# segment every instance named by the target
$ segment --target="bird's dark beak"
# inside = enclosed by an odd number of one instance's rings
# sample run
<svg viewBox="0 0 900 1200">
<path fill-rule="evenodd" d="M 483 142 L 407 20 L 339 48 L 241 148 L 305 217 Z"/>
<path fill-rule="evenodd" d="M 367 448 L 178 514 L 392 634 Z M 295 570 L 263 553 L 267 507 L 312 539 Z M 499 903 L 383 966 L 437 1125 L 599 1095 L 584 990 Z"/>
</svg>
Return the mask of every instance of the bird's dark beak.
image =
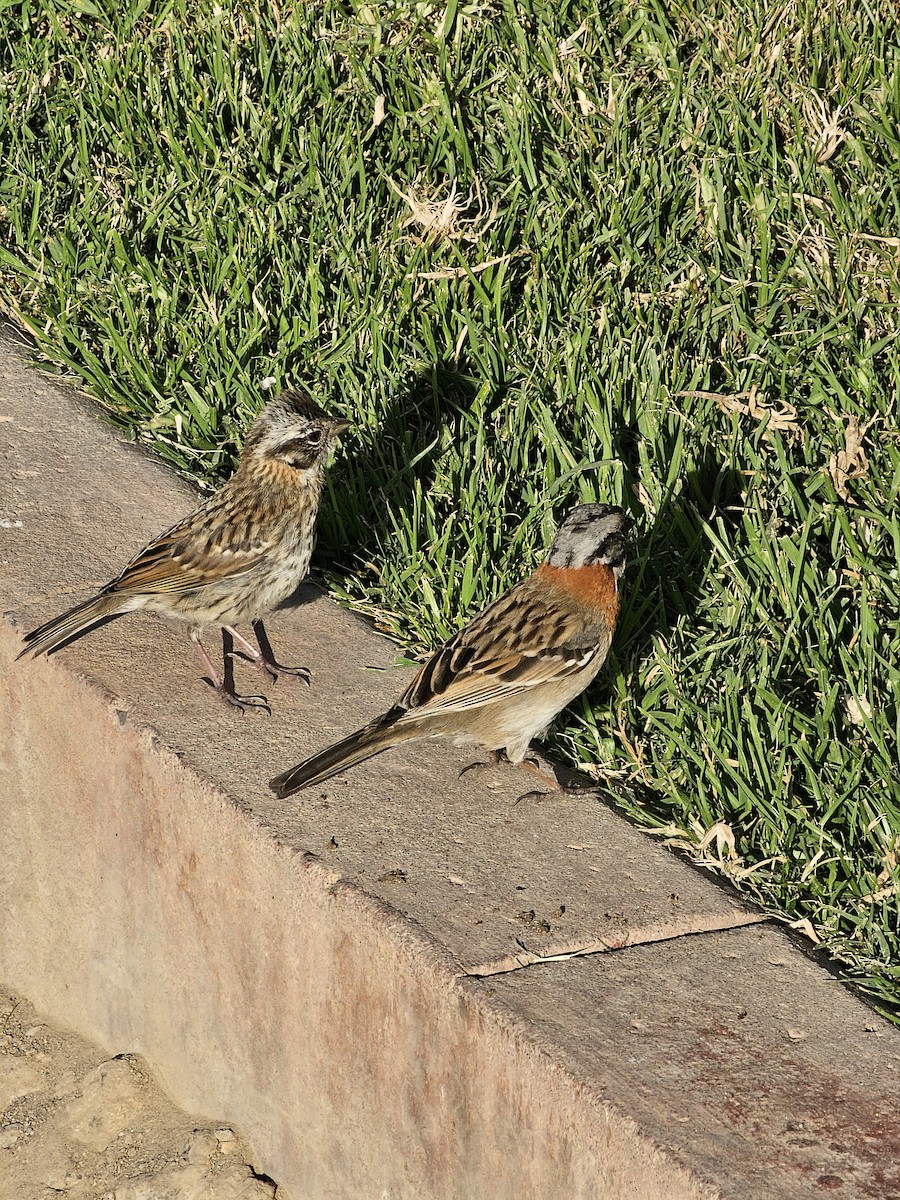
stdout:
<svg viewBox="0 0 900 1200">
<path fill-rule="evenodd" d="M 334 419 L 331 423 L 331 432 L 333 437 L 338 437 L 351 427 L 351 422 L 343 419 Z"/>
</svg>

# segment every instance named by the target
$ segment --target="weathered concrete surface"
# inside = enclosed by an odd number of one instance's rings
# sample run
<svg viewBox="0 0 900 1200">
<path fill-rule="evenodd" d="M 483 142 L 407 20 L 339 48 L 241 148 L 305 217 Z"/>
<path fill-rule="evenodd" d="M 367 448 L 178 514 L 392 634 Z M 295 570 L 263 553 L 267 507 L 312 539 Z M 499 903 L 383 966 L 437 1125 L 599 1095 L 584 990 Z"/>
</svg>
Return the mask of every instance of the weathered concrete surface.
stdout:
<svg viewBox="0 0 900 1200">
<path fill-rule="evenodd" d="M 393 647 L 319 595 L 266 623 L 279 658 L 311 667 L 312 689 L 288 680 L 268 689 L 274 716 L 229 713 L 206 690 L 183 630 L 140 614 L 112 623 L 46 661 L 13 663 L 19 634 L 102 584 L 145 540 L 191 506 L 191 492 L 148 457 L 120 443 L 83 403 L 0 349 L 0 608 L 13 611 L 0 640 L 0 977 L 108 1048 L 143 1053 L 179 1103 L 233 1121 L 255 1146 L 257 1164 L 292 1196 L 633 1197 L 808 1195 L 808 1175 L 787 1169 L 768 1192 L 744 1186 L 761 1160 L 755 1142 L 759 1098 L 725 1057 L 720 1084 L 746 1104 L 746 1127 L 728 1146 L 745 1164 L 684 1150 L 679 1085 L 661 1072 L 656 1116 L 616 1087 L 609 1060 L 580 1055 L 588 1019 L 595 1046 L 607 1041 L 608 1006 L 602 988 L 580 995 L 580 1019 L 541 1024 L 537 1017 L 568 1012 L 570 981 L 603 978 L 620 953 L 590 960 L 596 977 L 575 960 L 480 981 L 463 976 L 514 965 L 517 956 L 675 936 L 687 930 L 726 928 L 754 918 L 723 892 L 587 797 L 513 803 L 524 788 L 518 772 L 490 771 L 456 777 L 466 755 L 437 742 L 393 751 L 294 801 L 277 801 L 264 785 L 267 777 L 383 708 L 403 687 Z M 712 942 L 704 937 L 681 941 L 695 977 L 672 986 L 671 1014 L 697 1006 Z M 655 1003 L 668 952 L 662 945 L 640 951 L 633 1009 Z M 846 1030 L 878 1019 L 831 982 L 820 997 Z M 866 1070 L 865 1081 L 890 1086 L 900 1035 L 885 1028 L 878 1071 Z M 809 1070 L 829 1072 L 837 1048 L 824 1039 Z M 256 673 L 238 670 L 240 685 L 258 690 Z M 691 1050 L 687 1043 L 666 1049 L 677 1060 Z M 792 962 L 803 958 L 772 932 Z"/>
<path fill-rule="evenodd" d="M 725 1195 L 757 1198 L 835 1196 L 864 1200 L 896 1200 L 900 1195 L 900 1057 L 897 1032 L 863 1006 L 852 1002 L 833 976 L 792 949 L 778 928 L 761 927 L 680 940 L 562 964 L 546 964 L 496 978 L 494 995 L 548 1041 L 564 1047 L 574 1076 L 602 1079 L 605 1097 L 704 1176 L 724 1179 Z"/>
<path fill-rule="evenodd" d="M 52 660 L 40 685 L 31 672 L 6 672 L 2 697 L 4 762 L 0 831 L 4 847 L 0 941 L 4 976 L 44 1007 L 114 1052 L 140 1052 L 158 1071 L 166 1090 L 186 1108 L 220 1112 L 250 1139 L 261 1167 L 295 1197 L 476 1196 L 511 1197 L 569 1195 L 700 1197 L 704 1190 L 639 1135 L 630 1120 L 591 1095 L 508 1015 L 482 1006 L 477 988 L 454 986 L 455 964 L 422 931 L 259 822 L 253 814 L 185 768 L 151 731 L 121 724 L 117 704 Z M 8 663 L 16 642 L 7 628 L 0 651 Z"/>
</svg>

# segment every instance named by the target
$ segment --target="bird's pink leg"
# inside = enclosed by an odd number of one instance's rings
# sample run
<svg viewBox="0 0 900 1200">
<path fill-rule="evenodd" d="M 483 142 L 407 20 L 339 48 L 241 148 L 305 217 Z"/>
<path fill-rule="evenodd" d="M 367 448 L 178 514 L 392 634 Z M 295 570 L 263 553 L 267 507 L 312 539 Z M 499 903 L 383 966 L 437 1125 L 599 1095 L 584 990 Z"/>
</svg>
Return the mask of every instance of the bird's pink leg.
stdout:
<svg viewBox="0 0 900 1200">
<path fill-rule="evenodd" d="M 227 687 L 218 674 L 199 637 L 192 633 L 191 638 L 197 649 L 198 654 L 209 675 L 208 683 L 220 698 L 231 707 L 237 707 L 242 713 L 245 707 L 261 708 L 269 711 L 269 707 L 265 697 L 260 695 L 242 696 Z"/>
<path fill-rule="evenodd" d="M 310 684 L 310 672 L 305 667 L 288 667 L 278 663 L 268 656 L 261 648 L 257 649 L 232 626 L 223 626 L 231 635 L 234 640 L 246 649 L 246 655 L 239 654 L 232 657 L 246 657 L 259 669 L 275 682 L 281 674 L 293 675 Z M 259 640 L 260 636 L 257 626 L 261 623 L 253 621 L 253 626 Z M 260 647 L 264 643 L 260 639 Z"/>
</svg>

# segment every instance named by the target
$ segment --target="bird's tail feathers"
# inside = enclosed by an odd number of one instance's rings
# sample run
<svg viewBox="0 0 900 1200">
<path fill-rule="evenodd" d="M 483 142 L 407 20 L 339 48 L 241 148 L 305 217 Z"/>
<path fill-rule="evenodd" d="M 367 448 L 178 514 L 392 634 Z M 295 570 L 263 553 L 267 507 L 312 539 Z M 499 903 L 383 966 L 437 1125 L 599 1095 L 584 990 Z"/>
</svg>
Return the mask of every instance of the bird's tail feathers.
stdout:
<svg viewBox="0 0 900 1200">
<path fill-rule="evenodd" d="M 53 651 L 63 644 L 79 636 L 99 621 L 119 614 L 123 611 L 122 598 L 101 594 L 65 612 L 24 636 L 26 645 L 17 658 L 30 654 L 36 656 Z"/>
<path fill-rule="evenodd" d="M 396 717 L 387 724 L 387 719 L 393 717 L 392 712 L 369 725 L 351 734 L 271 780 L 269 785 L 279 798 L 285 798 L 302 789 L 327 780 L 336 774 L 380 753 L 394 745 L 409 738 L 411 734 L 408 724 L 396 725 Z"/>
</svg>

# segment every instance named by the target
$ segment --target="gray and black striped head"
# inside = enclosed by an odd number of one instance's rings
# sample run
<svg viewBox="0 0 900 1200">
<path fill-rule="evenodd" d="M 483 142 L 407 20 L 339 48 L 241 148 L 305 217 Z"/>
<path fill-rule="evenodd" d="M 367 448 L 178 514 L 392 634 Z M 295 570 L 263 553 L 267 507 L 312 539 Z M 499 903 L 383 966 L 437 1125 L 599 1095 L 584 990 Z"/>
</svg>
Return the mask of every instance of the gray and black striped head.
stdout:
<svg viewBox="0 0 900 1200">
<path fill-rule="evenodd" d="M 559 526 L 548 556 L 547 565 L 558 568 L 576 568 L 603 563 L 611 567 L 617 582 L 624 568 L 628 533 L 632 522 L 630 517 L 619 507 L 597 503 L 578 506 L 567 515 Z"/>
<path fill-rule="evenodd" d="M 329 416 L 305 393 L 295 390 L 286 390 L 266 405 L 254 422 L 245 439 L 243 459 L 276 459 L 300 471 L 313 469 L 323 463 L 337 437 L 349 427 L 350 422 Z"/>
</svg>

